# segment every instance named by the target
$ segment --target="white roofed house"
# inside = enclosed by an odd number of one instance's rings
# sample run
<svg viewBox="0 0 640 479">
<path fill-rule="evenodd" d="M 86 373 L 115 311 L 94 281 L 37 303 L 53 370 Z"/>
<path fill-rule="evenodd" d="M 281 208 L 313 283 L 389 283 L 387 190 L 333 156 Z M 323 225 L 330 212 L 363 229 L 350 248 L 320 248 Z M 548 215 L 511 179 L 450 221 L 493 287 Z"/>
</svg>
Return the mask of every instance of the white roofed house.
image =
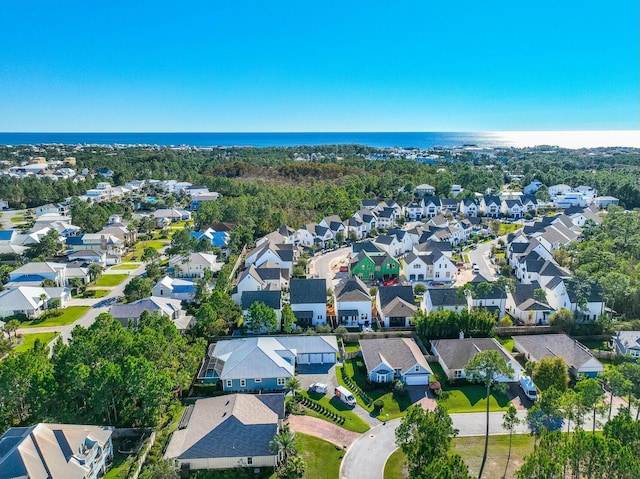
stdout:
<svg viewBox="0 0 640 479">
<path fill-rule="evenodd" d="M 615 352 L 620 355 L 629 355 L 636 359 L 640 357 L 640 331 L 616 331 L 613 337 L 613 343 Z"/>
<path fill-rule="evenodd" d="M 4 318 L 21 314 L 29 318 L 34 318 L 38 316 L 47 309 L 52 304 L 52 300 L 56 299 L 60 301 L 60 307 L 64 307 L 67 301 L 71 300 L 71 295 L 69 289 L 65 288 L 45 288 L 38 286 L 15 286 L 0 292 L 0 318 Z"/>
<path fill-rule="evenodd" d="M 572 190 L 571 186 L 564 184 L 557 184 L 549 187 L 548 189 L 551 200 L 553 200 L 556 196 L 566 194 L 571 192 Z"/>
<path fill-rule="evenodd" d="M 174 277 L 199 278 L 204 277 L 206 269 L 212 272 L 217 272 L 222 269 L 223 263 L 218 263 L 216 255 L 205 253 L 189 253 L 188 257 L 180 255 L 169 259 L 169 266 L 173 268 Z"/>
<path fill-rule="evenodd" d="M 164 225 L 164 220 L 168 220 L 173 223 L 173 222 L 186 221 L 191 219 L 191 213 L 187 210 L 171 208 L 165 209 L 159 209 L 153 212 L 153 217 L 156 219 L 157 223 L 161 221 Z"/>
<path fill-rule="evenodd" d="M 337 286 L 334 293 L 335 301 L 334 301 L 338 323 L 345 326 L 360 326 L 358 325 L 370 326 L 372 319 L 372 299 L 369 293 L 369 289 L 358 277 L 354 277 Z"/>
<path fill-rule="evenodd" d="M 598 208 L 602 209 L 606 208 L 611 205 L 618 206 L 619 204 L 619 199 L 615 197 L 611 196 L 599 196 L 595 198 L 594 199 L 594 205 Z"/>
<path fill-rule="evenodd" d="M 165 297 L 189 302 L 193 301 L 196 293 L 196 286 L 193 280 L 186 279 L 172 278 L 167 275 L 155 284 L 152 290 L 152 296 Z"/>
<path fill-rule="evenodd" d="M 86 249 L 87 250 L 81 250 L 68 254 L 68 261 L 82 260 L 90 263 L 97 263 L 104 267 L 106 266 L 107 262 L 107 256 L 106 251 L 98 251 Z"/>
</svg>

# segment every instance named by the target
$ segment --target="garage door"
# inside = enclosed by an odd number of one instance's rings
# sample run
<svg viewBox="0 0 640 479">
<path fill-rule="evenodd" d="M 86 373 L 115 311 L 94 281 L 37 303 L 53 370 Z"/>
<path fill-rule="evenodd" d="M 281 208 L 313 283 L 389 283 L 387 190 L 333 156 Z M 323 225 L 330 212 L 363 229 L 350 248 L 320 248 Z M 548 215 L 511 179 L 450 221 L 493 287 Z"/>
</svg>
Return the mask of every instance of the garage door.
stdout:
<svg viewBox="0 0 640 479">
<path fill-rule="evenodd" d="M 309 364 L 310 362 L 309 354 L 299 354 L 297 357 L 298 364 Z"/>
<path fill-rule="evenodd" d="M 429 380 L 429 375 L 427 374 L 419 374 L 415 375 L 409 375 L 405 376 L 405 381 L 407 385 L 424 385 L 428 384 Z"/>
<path fill-rule="evenodd" d="M 322 363 L 322 353 L 311 353 L 310 355 L 309 353 L 310 363 L 313 364 L 317 364 Z"/>
<path fill-rule="evenodd" d="M 326 364 L 332 364 L 336 362 L 336 360 L 335 353 L 324 353 L 323 356 L 323 363 Z"/>
</svg>

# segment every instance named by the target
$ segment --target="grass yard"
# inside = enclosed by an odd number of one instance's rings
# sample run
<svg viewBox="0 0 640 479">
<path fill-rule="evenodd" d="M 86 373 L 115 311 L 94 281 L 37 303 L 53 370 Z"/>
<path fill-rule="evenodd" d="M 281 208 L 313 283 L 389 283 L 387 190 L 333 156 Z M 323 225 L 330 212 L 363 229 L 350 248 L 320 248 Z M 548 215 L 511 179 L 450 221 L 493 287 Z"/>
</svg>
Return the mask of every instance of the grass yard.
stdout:
<svg viewBox="0 0 640 479">
<path fill-rule="evenodd" d="M 489 441 L 488 454 L 483 476 L 489 478 L 503 478 L 508 453 L 509 441 L 509 435 L 499 435 L 497 436 L 490 436 Z M 453 442 L 455 452 L 461 455 L 469 467 L 469 471 L 473 478 L 478 474 L 484 448 L 484 437 L 479 435 L 474 437 L 463 437 L 455 438 Z M 533 452 L 534 437 L 527 434 L 515 434 L 513 438 L 511 456 L 506 478 L 511 479 L 515 478 L 515 471 L 521 467 L 525 456 Z"/>
<path fill-rule="evenodd" d="M 13 351 L 18 352 L 23 352 L 28 350 L 32 348 L 36 340 L 40 340 L 44 344 L 48 344 L 58 336 L 58 333 L 51 332 L 53 333 L 41 333 L 27 334 L 23 335 L 23 341 L 20 345 L 13 348 Z"/>
<path fill-rule="evenodd" d="M 339 477 L 340 465 L 345 453 L 342 449 L 328 442 L 318 438 L 304 434 L 296 433 L 297 443 L 297 449 L 299 454 L 305 462 L 307 466 L 305 477 L 317 479 L 333 479 Z"/>
<path fill-rule="evenodd" d="M 52 310 L 45 313 L 38 318 L 21 324 L 21 328 L 35 328 L 42 327 L 65 326 L 73 323 L 90 309 L 90 306 L 72 306 L 59 310 Z"/>
<path fill-rule="evenodd" d="M 438 399 L 438 403 L 443 404 L 447 409 L 449 413 L 486 412 L 485 394 L 486 392 L 484 386 L 476 384 L 455 385 L 447 384 L 446 377 L 441 367 L 438 363 L 430 363 L 430 367 L 446 393 L 442 399 Z M 505 393 L 497 392 L 492 392 L 490 399 L 490 411 L 501 411 L 506 410 L 510 402 L 509 398 Z"/>
<path fill-rule="evenodd" d="M 383 479 L 408 479 L 407 458 L 404 452 L 399 448 L 391 454 L 387 461 L 384 468 Z"/>
<path fill-rule="evenodd" d="M 124 281 L 124 280 L 130 276 L 127 274 L 105 274 L 99 278 L 95 281 L 94 286 L 103 287 L 113 287 L 118 285 Z"/>
<path fill-rule="evenodd" d="M 496 340 L 510 353 L 513 349 L 514 342 L 513 338 L 509 337 L 504 338 L 502 337 L 496 337 Z"/>
<path fill-rule="evenodd" d="M 346 343 L 345 342 L 344 347 L 345 352 L 356 352 L 360 350 L 360 346 L 359 343 Z"/>
<path fill-rule="evenodd" d="M 114 266 L 113 266 L 109 269 L 116 270 L 134 270 L 140 267 L 142 263 L 125 263 L 127 262 Z"/>
<path fill-rule="evenodd" d="M 367 378 L 363 360 L 360 358 L 353 358 L 345 362 L 345 369 L 347 374 L 373 401 L 382 400 L 384 405 L 377 416 L 378 420 L 382 421 L 404 416 L 407 408 L 412 405 L 408 394 L 402 394 L 394 393 L 390 384 L 381 385 L 375 388 L 367 383 Z M 353 391 L 358 403 L 369 412 L 373 412 L 373 405 L 367 406 L 359 396 Z M 341 384 L 349 389 L 348 385 L 344 384 L 341 373 L 341 366 L 336 366 L 336 373 L 338 380 Z"/>
<path fill-rule="evenodd" d="M 325 408 L 338 415 L 345 418 L 345 422 L 341 427 L 354 432 L 362 433 L 369 430 L 369 426 L 347 406 L 334 396 L 328 397 L 329 396 L 306 391 L 299 391 L 302 395 L 317 402 Z M 306 409 L 306 413 L 310 416 L 316 417 L 334 423 L 330 419 L 310 409 Z"/>
<path fill-rule="evenodd" d="M 514 223 L 506 223 L 502 222 L 501 221 L 498 235 L 501 236 L 509 234 L 513 232 L 519 228 L 521 228 L 521 225 Z"/>
<path fill-rule="evenodd" d="M 143 241 L 136 244 L 135 249 L 135 253 L 141 253 L 147 248 L 151 247 L 158 250 L 165 246 L 169 243 L 169 240 L 153 240 L 149 241 Z"/>
<path fill-rule="evenodd" d="M 101 298 L 109 294 L 111 290 L 105 289 L 89 289 L 91 290 L 86 290 L 82 296 L 82 298 Z"/>
<path fill-rule="evenodd" d="M 509 444 L 509 435 L 489 436 L 488 456 L 483 475 L 487 478 L 502 478 L 505 471 Z M 484 446 L 484 436 L 454 438 L 452 451 L 462 456 L 468 466 L 471 477 L 477 477 L 482 457 Z M 524 458 L 532 452 L 534 440 L 533 436 L 524 434 L 520 435 L 516 434 L 513 438 L 511 456 L 507 472 L 506 479 L 514 479 L 516 471 L 522 466 Z M 406 479 L 408 476 L 406 455 L 398 448 L 388 459 L 384 471 L 384 479 Z"/>
<path fill-rule="evenodd" d="M 611 348 L 608 341 L 604 340 L 581 340 L 580 343 L 587 347 L 587 348 L 595 350 L 602 350 L 609 351 L 612 349 Z"/>
<path fill-rule="evenodd" d="M 24 216 L 12 216 L 10 219 L 10 221 L 14 224 L 18 224 L 26 222 Z"/>
</svg>

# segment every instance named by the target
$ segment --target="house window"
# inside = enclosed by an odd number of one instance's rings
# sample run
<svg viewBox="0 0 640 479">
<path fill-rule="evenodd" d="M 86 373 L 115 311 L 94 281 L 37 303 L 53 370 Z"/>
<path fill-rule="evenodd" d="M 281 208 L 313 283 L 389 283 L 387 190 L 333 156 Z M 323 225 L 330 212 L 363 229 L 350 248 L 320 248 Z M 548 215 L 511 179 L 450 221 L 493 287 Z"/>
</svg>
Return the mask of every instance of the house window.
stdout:
<svg viewBox="0 0 640 479">
<path fill-rule="evenodd" d="M 284 386 L 285 384 L 285 378 L 277 378 L 277 385 L 280 386 Z"/>
<path fill-rule="evenodd" d="M 233 384 L 232 380 L 226 380 L 226 386 L 227 388 L 231 388 L 233 385 Z"/>
<path fill-rule="evenodd" d="M 255 378 L 254 381 L 256 383 L 261 383 L 262 381 L 262 379 L 260 378 Z"/>
<path fill-rule="evenodd" d="M 240 387 L 246 387 L 246 379 L 240 379 Z"/>
<path fill-rule="evenodd" d="M 453 373 L 454 379 L 458 379 L 462 378 L 462 370 L 454 370 L 454 375 Z"/>
<path fill-rule="evenodd" d="M 251 457 L 247 457 L 247 465 L 249 465 L 249 466 L 253 464 L 253 458 Z"/>
<path fill-rule="evenodd" d="M 420 369 L 419 365 L 416 365 L 414 369 L 416 372 L 419 372 Z"/>
<path fill-rule="evenodd" d="M 436 278 L 440 278 L 440 272 L 436 272 L 435 275 Z"/>
</svg>

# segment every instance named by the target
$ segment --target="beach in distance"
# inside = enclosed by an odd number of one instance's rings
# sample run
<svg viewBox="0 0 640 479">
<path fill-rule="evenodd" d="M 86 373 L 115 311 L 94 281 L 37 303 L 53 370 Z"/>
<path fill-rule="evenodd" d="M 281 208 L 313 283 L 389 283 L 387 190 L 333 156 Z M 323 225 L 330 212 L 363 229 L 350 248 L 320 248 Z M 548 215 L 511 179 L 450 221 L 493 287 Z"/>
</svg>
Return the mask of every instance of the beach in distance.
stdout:
<svg viewBox="0 0 640 479">
<path fill-rule="evenodd" d="M 611 147 L 640 147 L 640 130 L 611 130 L 609 131 L 518 131 L 496 132 L 305 132 L 241 133 L 171 132 L 167 133 L 155 132 L 100 132 L 96 133 L 86 132 L 73 133 L 69 132 L 0 132 L 0 145 L 53 144 L 144 145 L 174 146 L 185 145 L 200 147 L 219 146 L 288 147 L 304 145 L 359 144 L 374 147 L 432 148 L 439 147 L 448 148 L 460 146 L 475 146 L 484 148 L 503 147 L 522 147 L 546 145 L 575 149 L 582 148 Z"/>
</svg>

